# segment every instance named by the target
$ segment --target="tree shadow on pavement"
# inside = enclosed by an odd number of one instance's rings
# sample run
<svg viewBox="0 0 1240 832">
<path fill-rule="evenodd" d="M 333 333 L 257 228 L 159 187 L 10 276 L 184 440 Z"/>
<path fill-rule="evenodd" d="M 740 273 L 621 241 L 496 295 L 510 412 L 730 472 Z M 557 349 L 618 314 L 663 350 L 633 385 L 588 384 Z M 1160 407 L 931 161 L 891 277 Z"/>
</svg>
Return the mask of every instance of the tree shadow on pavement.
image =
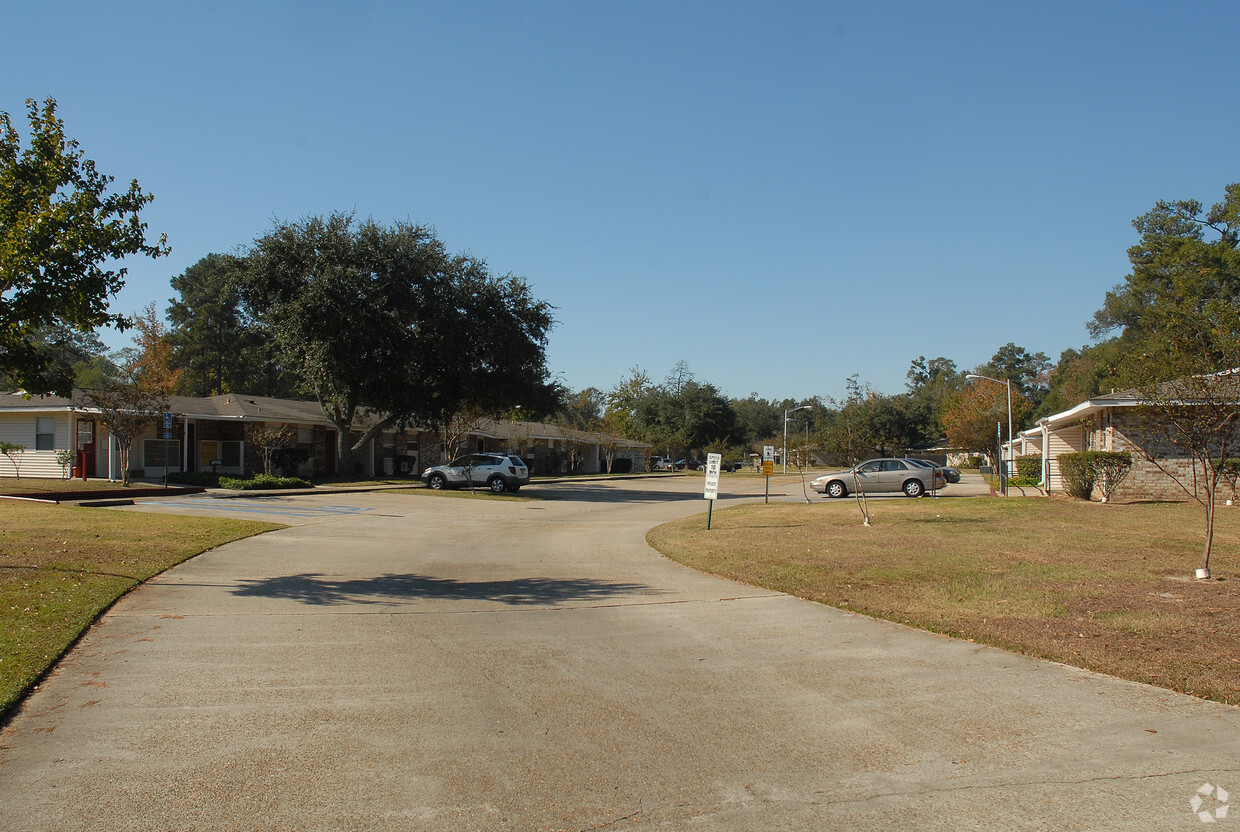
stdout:
<svg viewBox="0 0 1240 832">
<path fill-rule="evenodd" d="M 562 603 L 600 601 L 624 595 L 658 593 L 653 588 L 638 584 L 581 579 L 525 578 L 485 581 L 464 581 L 413 574 L 390 574 L 369 578 L 338 579 L 313 572 L 245 581 L 230 591 L 236 596 L 294 600 L 320 606 L 347 604 L 382 604 L 415 599 L 489 601 L 516 606 L 551 605 Z"/>
<path fill-rule="evenodd" d="M 531 491 L 536 491 L 538 496 L 547 500 L 567 500 L 578 502 L 628 503 L 644 503 L 651 504 L 671 501 L 702 500 L 701 493 L 691 493 L 670 488 L 658 488 L 647 485 L 641 488 L 627 487 L 623 484 L 602 482 L 562 482 L 541 484 L 536 481 L 530 487 Z"/>
</svg>

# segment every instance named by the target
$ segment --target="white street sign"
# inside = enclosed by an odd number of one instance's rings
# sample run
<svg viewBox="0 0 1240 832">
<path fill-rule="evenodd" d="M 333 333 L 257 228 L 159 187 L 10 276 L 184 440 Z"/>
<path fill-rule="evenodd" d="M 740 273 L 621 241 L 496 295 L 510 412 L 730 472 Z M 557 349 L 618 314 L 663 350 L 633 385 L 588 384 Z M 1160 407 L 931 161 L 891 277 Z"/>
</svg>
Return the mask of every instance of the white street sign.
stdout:
<svg viewBox="0 0 1240 832">
<path fill-rule="evenodd" d="M 763 461 L 774 461 L 775 457 L 775 446 L 763 446 Z"/>
<path fill-rule="evenodd" d="M 707 457 L 705 473 L 705 485 L 704 498 L 711 500 L 717 499 L 722 457 L 717 453 L 709 453 Z"/>
</svg>

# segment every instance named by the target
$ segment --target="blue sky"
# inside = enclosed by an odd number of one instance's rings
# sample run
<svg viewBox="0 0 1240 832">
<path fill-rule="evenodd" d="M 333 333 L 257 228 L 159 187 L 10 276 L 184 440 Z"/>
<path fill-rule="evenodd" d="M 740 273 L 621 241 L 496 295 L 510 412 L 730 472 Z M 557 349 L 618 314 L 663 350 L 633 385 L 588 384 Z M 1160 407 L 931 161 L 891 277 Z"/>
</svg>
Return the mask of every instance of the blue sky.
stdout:
<svg viewBox="0 0 1240 832">
<path fill-rule="evenodd" d="M 167 232 L 173 255 L 158 261 L 135 261 L 114 309 L 129 313 L 173 297 L 168 280 L 207 254 L 243 247 L 279 221 L 348 209 L 383 222 L 406 220 L 434 226 L 449 249 L 484 257 L 495 272 L 523 275 L 558 311 L 549 351 L 550 370 L 572 388 L 611 387 L 636 366 L 660 380 L 678 360 L 731 395 L 774 398 L 840 395 L 852 373 L 885 393 L 901 392 L 912 358 L 945 356 L 970 369 L 1008 341 L 1051 356 L 1088 342 L 1085 323 L 1127 271 L 1126 248 L 1137 240 L 1130 222 L 1160 199 L 1221 200 L 1225 184 L 1238 180 L 1240 4 L 1234 2 L 540 3 L 74 3 L 49 0 L 7 8 L 0 38 L 0 107 L 24 122 L 24 99 L 56 97 L 65 126 L 102 171 L 156 194 L 146 216 L 153 232 Z"/>
</svg>

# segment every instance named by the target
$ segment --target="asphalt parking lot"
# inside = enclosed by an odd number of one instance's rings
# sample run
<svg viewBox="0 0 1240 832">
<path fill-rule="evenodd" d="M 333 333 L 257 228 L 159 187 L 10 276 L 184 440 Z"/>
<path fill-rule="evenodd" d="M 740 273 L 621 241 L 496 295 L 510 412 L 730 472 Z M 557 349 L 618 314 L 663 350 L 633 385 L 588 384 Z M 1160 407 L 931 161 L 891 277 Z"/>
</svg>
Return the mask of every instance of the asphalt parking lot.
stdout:
<svg viewBox="0 0 1240 832">
<path fill-rule="evenodd" d="M 380 492 L 222 501 L 291 523 L 285 530 L 222 547 L 179 566 L 121 600 L 75 648 L 0 735 L 0 827 L 6 830 L 193 829 L 275 830 L 606 829 L 1196 829 L 1201 822 L 1189 804 L 1203 786 L 1240 788 L 1240 710 L 902 627 L 700 574 L 663 559 L 643 543 L 654 524 L 705 510 L 699 477 L 656 480 L 545 485 L 540 499 L 500 500 Z M 737 481 L 720 504 L 762 497 L 762 480 Z M 223 511 L 196 500 L 130 510 Z M 775 499 L 801 500 L 800 490 L 781 481 Z"/>
</svg>

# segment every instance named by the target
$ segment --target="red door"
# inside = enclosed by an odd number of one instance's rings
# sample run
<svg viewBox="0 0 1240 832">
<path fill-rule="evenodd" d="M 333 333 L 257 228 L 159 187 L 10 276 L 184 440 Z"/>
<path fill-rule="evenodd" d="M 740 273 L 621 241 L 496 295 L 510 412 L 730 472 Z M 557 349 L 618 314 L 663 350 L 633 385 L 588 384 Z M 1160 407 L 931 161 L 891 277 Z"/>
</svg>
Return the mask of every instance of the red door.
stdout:
<svg viewBox="0 0 1240 832">
<path fill-rule="evenodd" d="M 77 441 L 79 474 L 84 478 L 96 475 L 96 426 L 94 421 L 86 420 L 79 420 L 77 424 Z"/>
</svg>

